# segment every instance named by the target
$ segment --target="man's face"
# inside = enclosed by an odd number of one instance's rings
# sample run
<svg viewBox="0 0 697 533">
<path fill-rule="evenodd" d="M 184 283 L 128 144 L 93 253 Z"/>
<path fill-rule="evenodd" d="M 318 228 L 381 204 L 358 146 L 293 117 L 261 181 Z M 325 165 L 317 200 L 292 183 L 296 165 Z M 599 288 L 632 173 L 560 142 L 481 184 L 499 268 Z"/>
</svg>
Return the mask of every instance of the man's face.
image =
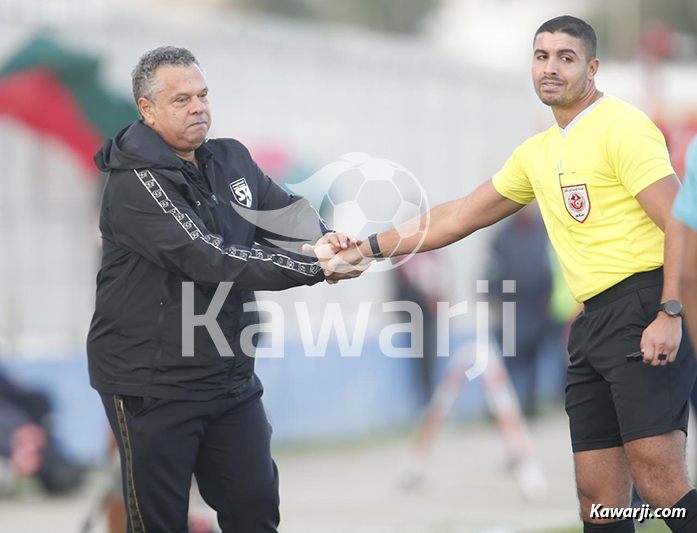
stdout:
<svg viewBox="0 0 697 533">
<path fill-rule="evenodd" d="M 587 91 L 597 71 L 598 65 L 597 58 L 589 61 L 581 40 L 565 33 L 553 33 L 543 32 L 535 38 L 532 71 L 535 91 L 543 103 L 550 106 L 569 107 L 576 103 Z"/>
<path fill-rule="evenodd" d="M 157 132 L 177 153 L 188 153 L 199 147 L 207 136 L 211 121 L 211 114 L 208 99 L 208 89 L 202 71 L 194 64 L 187 66 L 166 66 L 158 67 L 155 72 L 155 92 L 154 103 L 142 97 L 139 104 L 144 121 Z"/>
</svg>

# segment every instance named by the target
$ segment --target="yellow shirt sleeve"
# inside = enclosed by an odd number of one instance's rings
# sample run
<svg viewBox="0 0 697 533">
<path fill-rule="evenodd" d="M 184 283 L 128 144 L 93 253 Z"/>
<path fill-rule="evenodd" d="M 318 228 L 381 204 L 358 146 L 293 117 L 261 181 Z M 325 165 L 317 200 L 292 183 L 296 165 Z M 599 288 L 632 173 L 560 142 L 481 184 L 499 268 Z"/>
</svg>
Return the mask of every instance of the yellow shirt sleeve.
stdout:
<svg viewBox="0 0 697 533">
<path fill-rule="evenodd" d="M 646 187 L 663 178 L 675 172 L 671 164 L 664 136 L 648 117 L 642 113 L 636 112 L 621 116 L 607 129 L 607 151 L 608 158 L 619 180 L 634 197 Z"/>
<path fill-rule="evenodd" d="M 535 194 L 533 188 L 522 163 L 523 154 L 522 156 L 523 146 L 521 146 L 516 149 L 500 171 L 493 176 L 492 180 L 494 187 L 502 196 L 521 204 L 530 204 L 535 198 Z"/>
</svg>

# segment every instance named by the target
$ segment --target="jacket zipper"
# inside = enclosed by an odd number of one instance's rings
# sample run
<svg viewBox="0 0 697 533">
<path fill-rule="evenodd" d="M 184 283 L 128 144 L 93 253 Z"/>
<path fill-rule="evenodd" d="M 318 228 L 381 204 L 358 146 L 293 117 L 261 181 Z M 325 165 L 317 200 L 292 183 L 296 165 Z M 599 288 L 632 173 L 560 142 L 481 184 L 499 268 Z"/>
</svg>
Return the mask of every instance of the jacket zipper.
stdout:
<svg viewBox="0 0 697 533">
<path fill-rule="evenodd" d="M 161 299 L 159 303 L 160 308 L 158 316 L 157 327 L 157 342 L 155 358 L 157 360 L 161 358 L 162 346 L 162 326 L 164 318 L 164 303 Z"/>
</svg>

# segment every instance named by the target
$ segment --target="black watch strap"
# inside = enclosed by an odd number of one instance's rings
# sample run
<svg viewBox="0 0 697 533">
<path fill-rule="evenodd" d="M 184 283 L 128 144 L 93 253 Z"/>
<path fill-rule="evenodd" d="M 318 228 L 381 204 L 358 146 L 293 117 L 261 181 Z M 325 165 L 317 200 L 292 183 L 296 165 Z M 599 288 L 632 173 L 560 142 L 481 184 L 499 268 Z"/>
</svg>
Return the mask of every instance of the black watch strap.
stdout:
<svg viewBox="0 0 697 533">
<path fill-rule="evenodd" d="M 374 233 L 369 236 L 368 239 L 371 249 L 373 255 L 376 260 L 384 260 L 384 257 L 380 249 L 377 239 L 377 234 Z"/>
</svg>

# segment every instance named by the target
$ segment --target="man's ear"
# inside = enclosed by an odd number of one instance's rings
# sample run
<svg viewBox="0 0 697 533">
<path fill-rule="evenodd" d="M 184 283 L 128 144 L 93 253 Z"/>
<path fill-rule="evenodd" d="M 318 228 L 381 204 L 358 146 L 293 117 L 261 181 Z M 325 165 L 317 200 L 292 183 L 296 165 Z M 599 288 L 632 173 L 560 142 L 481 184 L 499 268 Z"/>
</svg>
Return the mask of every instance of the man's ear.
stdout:
<svg viewBox="0 0 697 533">
<path fill-rule="evenodd" d="M 140 97 L 138 101 L 138 108 L 141 116 L 146 125 L 153 126 L 155 122 L 155 106 L 151 101 L 144 97 Z"/>
<path fill-rule="evenodd" d="M 599 59 L 595 58 L 589 62 L 589 70 L 588 79 L 589 81 L 593 79 L 597 73 L 599 69 Z"/>
</svg>

